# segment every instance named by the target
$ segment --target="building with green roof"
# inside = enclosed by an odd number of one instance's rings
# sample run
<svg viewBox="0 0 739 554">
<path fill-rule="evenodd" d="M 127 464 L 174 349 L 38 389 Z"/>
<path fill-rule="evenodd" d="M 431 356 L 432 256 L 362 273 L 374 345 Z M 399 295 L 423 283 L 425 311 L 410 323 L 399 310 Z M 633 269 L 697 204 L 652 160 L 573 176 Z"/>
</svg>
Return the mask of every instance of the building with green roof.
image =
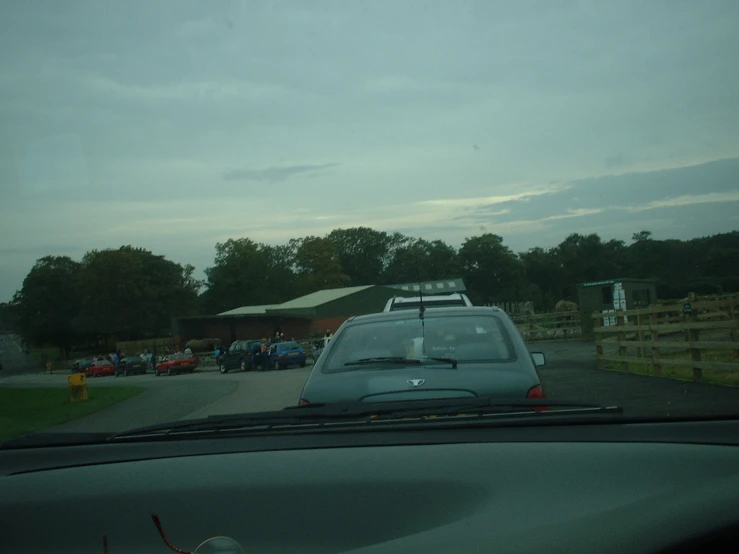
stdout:
<svg viewBox="0 0 739 554">
<path fill-rule="evenodd" d="M 287 338 L 303 339 L 324 334 L 327 330 L 333 332 L 349 317 L 372 313 L 381 312 L 389 299 L 395 296 L 418 296 L 418 287 L 413 291 L 413 285 L 397 285 L 389 286 L 368 285 L 320 290 L 294 299 L 281 304 L 238 307 L 215 315 L 177 318 L 173 322 L 173 340 L 182 344 L 193 338 L 220 338 L 225 345 L 237 340 L 272 337 L 277 331 L 284 332 Z M 419 283 L 425 294 L 439 293 L 444 288 L 436 285 L 443 282 L 447 288 L 444 293 L 451 292 L 449 283 L 458 282 L 453 285 L 455 292 L 463 292 L 464 286 L 461 280 L 450 280 Z"/>
</svg>

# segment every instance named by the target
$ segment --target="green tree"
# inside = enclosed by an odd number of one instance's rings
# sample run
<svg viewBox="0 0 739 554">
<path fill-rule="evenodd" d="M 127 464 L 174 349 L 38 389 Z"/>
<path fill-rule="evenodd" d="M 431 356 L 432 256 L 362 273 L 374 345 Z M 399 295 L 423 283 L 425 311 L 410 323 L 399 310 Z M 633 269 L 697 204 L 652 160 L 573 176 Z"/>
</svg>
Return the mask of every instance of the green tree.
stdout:
<svg viewBox="0 0 739 554">
<path fill-rule="evenodd" d="M 38 345 L 54 345 L 67 355 L 76 339 L 73 323 L 79 312 L 80 306 L 80 264 L 67 256 L 47 256 L 38 260 L 25 278 L 21 289 L 15 294 L 11 304 L 11 310 L 18 328 L 26 343 Z"/>
<path fill-rule="evenodd" d="M 583 235 L 575 233 L 570 235 L 556 247 L 555 252 L 563 267 L 566 275 L 565 286 L 562 291 L 563 297 L 572 300 L 576 300 L 576 283 L 621 277 L 631 268 L 627 262 L 626 247 L 622 241 L 612 240 L 604 244 L 598 234 Z"/>
<path fill-rule="evenodd" d="M 203 293 L 201 301 L 204 309 L 207 313 L 216 313 L 246 305 L 259 305 L 279 303 L 294 297 L 295 278 L 292 269 L 294 263 L 291 245 L 275 246 L 260 244 L 248 238 L 239 238 L 216 244 L 215 264 L 205 270 L 207 290 Z"/>
<path fill-rule="evenodd" d="M 524 298 L 533 302 L 537 310 L 544 311 L 552 310 L 557 301 L 563 298 L 563 292 L 566 287 L 567 276 L 562 263 L 553 249 L 544 249 L 540 247 L 530 248 L 527 252 L 519 254 L 519 258 L 522 262 L 527 288 Z"/>
<path fill-rule="evenodd" d="M 408 239 L 404 244 L 396 248 L 384 272 L 383 281 L 387 284 L 398 284 L 419 281 L 436 280 L 461 276 L 461 269 L 457 253 L 454 248 L 439 239 L 430 242 L 423 239 Z"/>
<path fill-rule="evenodd" d="M 310 236 L 293 242 L 295 249 L 295 268 L 301 293 L 305 294 L 323 289 L 344 287 L 349 284 L 350 278 L 345 274 L 341 265 L 335 243 L 327 238 Z"/>
<path fill-rule="evenodd" d="M 198 290 L 201 284 L 193 278 L 194 268 L 190 265 L 183 266 L 142 248 L 124 246 L 118 249 L 94 250 L 84 256 L 80 275 L 81 293 L 80 314 L 76 322 L 79 329 L 100 338 L 133 339 L 165 333 L 169 330 L 172 317 L 191 315 L 196 311 Z"/>
<path fill-rule="evenodd" d="M 394 249 L 404 241 L 403 235 L 396 233 L 392 235 L 366 227 L 357 227 L 346 229 L 335 229 L 325 237 L 333 243 L 338 254 L 338 260 L 343 270 L 350 279 L 351 285 L 368 285 L 380 283 L 385 269 L 390 261 Z"/>
<path fill-rule="evenodd" d="M 520 300 L 524 287 L 522 263 L 512 251 L 504 245 L 502 237 L 489 233 L 466 239 L 459 251 L 459 258 L 470 298 L 475 304 L 482 304 L 494 302 Z"/>
<path fill-rule="evenodd" d="M 17 330 L 17 328 L 14 313 L 13 315 L 12 307 L 10 303 L 0 303 L 0 332 L 4 331 L 8 332 Z"/>
</svg>

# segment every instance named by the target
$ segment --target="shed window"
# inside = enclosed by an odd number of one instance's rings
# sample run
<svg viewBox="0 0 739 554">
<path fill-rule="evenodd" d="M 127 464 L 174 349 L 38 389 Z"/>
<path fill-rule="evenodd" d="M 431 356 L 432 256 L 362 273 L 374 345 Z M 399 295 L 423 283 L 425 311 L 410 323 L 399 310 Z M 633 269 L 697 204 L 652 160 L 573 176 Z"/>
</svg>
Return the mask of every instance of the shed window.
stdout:
<svg viewBox="0 0 739 554">
<path fill-rule="evenodd" d="M 651 295 L 649 289 L 638 289 L 633 291 L 633 296 L 634 304 L 640 306 L 646 306 L 650 305 L 651 301 Z"/>
<path fill-rule="evenodd" d="M 613 289 L 610 285 L 606 287 L 602 287 L 601 291 L 602 295 L 602 303 L 610 305 L 613 303 Z"/>
</svg>

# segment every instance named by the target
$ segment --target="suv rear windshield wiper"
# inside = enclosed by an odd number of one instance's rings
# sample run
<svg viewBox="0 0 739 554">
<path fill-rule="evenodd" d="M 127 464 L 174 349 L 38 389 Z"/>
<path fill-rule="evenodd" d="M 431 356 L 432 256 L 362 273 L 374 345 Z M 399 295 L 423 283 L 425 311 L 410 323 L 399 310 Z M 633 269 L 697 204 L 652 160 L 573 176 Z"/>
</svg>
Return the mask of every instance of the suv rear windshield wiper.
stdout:
<svg viewBox="0 0 739 554">
<path fill-rule="evenodd" d="M 344 364 L 346 366 L 384 364 L 420 365 L 427 361 L 432 361 L 451 364 L 453 369 L 457 369 L 457 360 L 452 358 L 442 357 L 409 358 L 398 356 L 394 356 L 390 357 L 376 357 L 362 358 L 349 361 Z"/>
<path fill-rule="evenodd" d="M 542 399 L 499 399 L 484 397 L 468 398 L 451 398 L 405 401 L 373 402 L 338 402 L 287 407 L 280 411 L 213 416 L 195 420 L 186 420 L 135 429 L 111 435 L 110 440 L 134 438 L 192 435 L 200 437 L 225 432 L 276 432 L 288 430 L 307 430 L 373 426 L 378 423 L 430 423 L 466 419 L 501 419 L 503 423 L 511 418 L 531 417 L 535 419 L 572 415 L 581 416 L 621 415 L 623 410 L 619 407 Z"/>
</svg>

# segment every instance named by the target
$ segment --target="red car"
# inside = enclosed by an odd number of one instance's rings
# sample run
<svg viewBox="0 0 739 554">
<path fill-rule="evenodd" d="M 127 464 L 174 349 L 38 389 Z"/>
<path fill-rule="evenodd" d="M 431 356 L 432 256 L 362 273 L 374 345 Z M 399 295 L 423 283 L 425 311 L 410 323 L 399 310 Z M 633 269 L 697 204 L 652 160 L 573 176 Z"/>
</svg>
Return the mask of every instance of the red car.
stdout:
<svg viewBox="0 0 739 554">
<path fill-rule="evenodd" d="M 111 361 L 107 360 L 97 360 L 92 363 L 86 370 L 86 375 L 89 377 L 98 377 L 108 375 L 115 375 L 115 365 Z"/>
<path fill-rule="evenodd" d="M 184 354 L 173 354 L 164 357 L 162 361 L 156 365 L 154 372 L 156 376 L 166 373 L 167 375 L 171 375 L 179 373 L 192 373 L 199 363 L 199 359 L 193 356 Z"/>
</svg>

